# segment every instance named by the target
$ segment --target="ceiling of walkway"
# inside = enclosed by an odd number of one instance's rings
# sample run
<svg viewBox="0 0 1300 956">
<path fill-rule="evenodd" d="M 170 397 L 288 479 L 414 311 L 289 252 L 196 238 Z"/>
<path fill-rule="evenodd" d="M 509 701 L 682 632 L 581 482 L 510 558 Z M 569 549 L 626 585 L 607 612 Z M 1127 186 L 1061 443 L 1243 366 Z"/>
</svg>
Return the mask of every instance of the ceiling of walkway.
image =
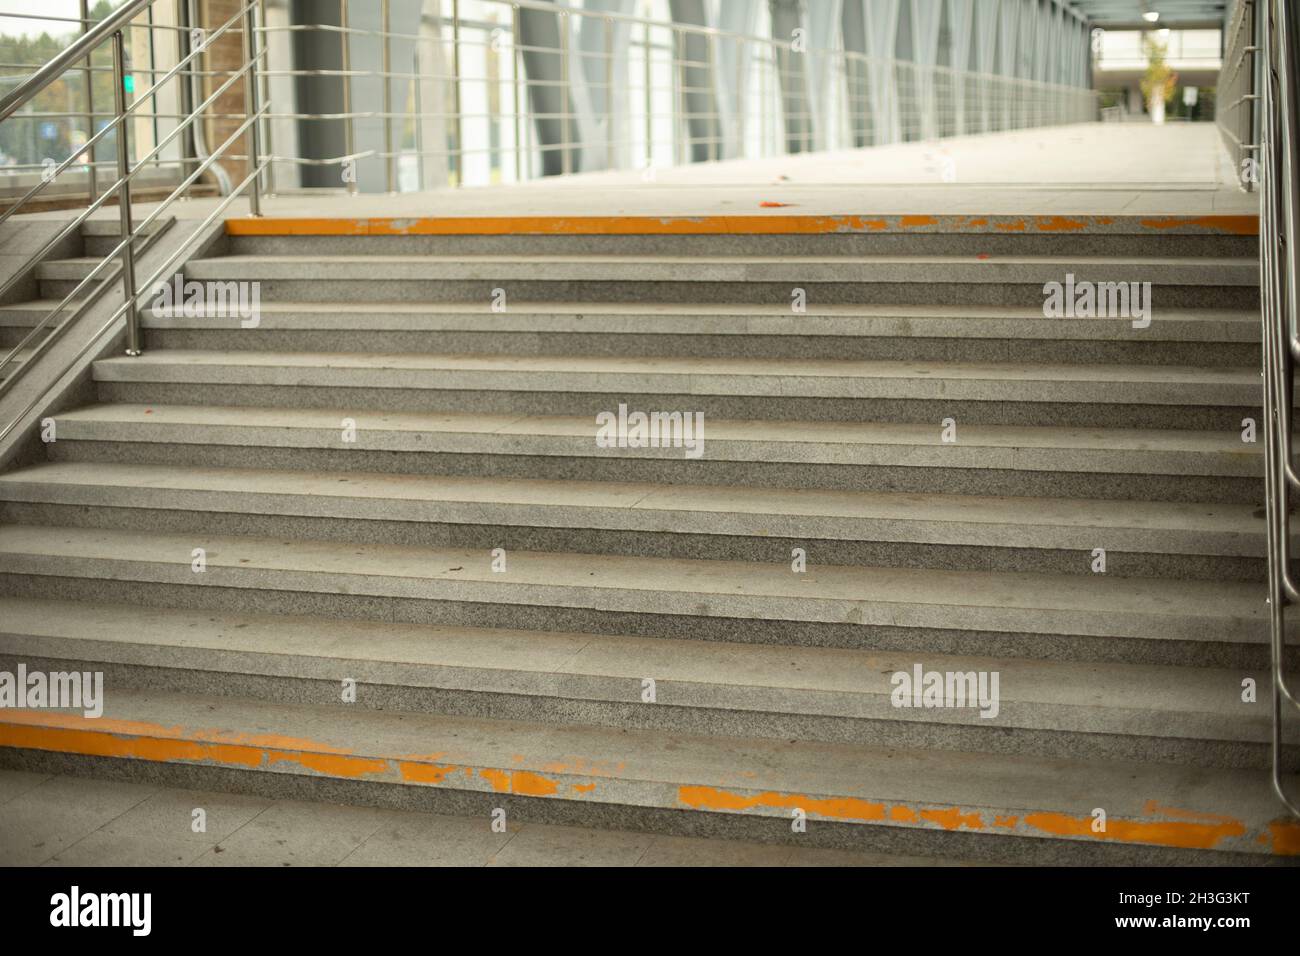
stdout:
<svg viewBox="0 0 1300 956">
<path fill-rule="evenodd" d="M 1224 21 L 1233 4 L 1231 0 L 1066 0 L 1067 4 L 1084 16 L 1094 25 L 1112 29 L 1122 27 L 1168 27 L 1172 28 L 1217 27 Z M 1143 17 L 1150 13 L 1158 13 L 1159 17 L 1154 22 Z"/>
</svg>

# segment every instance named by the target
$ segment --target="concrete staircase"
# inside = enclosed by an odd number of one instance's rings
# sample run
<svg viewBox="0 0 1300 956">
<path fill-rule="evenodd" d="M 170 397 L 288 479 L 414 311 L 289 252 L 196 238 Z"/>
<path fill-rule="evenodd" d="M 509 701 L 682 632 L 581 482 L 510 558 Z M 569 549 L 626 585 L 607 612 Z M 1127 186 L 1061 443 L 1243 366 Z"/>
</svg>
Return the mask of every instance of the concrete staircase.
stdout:
<svg viewBox="0 0 1300 956">
<path fill-rule="evenodd" d="M 801 233 L 667 234 L 659 219 L 610 235 L 607 223 L 546 235 L 446 234 L 455 224 L 233 224 L 220 254 L 188 265 L 189 279 L 260 282 L 260 325 L 207 316 L 150 318 L 143 357 L 106 357 L 93 368 L 100 403 L 62 413 L 45 459 L 0 476 L 0 666 L 105 672 L 105 716 L 0 710 L 4 764 L 340 801 L 480 814 L 497 806 L 526 819 L 1012 862 L 1262 863 L 1300 854 L 1300 824 L 1283 816 L 1267 785 L 1270 696 L 1263 593 L 1262 444 L 1242 441 L 1242 419 L 1260 417 L 1255 239 L 1238 220 L 946 218 L 918 224 L 903 216 Z M 1043 283 L 1077 279 L 1153 283 L 1153 320 L 1043 317 Z M 705 449 L 597 447 L 596 414 L 630 409 L 705 413 Z M 894 707 L 893 674 L 922 671 L 998 673 L 998 709 Z M 80 268 L 74 259 L 47 268 L 42 292 L 57 296 Z"/>
</svg>

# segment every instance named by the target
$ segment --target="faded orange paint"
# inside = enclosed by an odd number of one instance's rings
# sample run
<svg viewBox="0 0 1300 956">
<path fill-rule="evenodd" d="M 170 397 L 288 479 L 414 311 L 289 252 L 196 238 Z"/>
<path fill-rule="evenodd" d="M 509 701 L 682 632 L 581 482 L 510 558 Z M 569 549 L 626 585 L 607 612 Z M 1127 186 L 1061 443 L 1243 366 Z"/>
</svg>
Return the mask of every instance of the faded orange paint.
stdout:
<svg viewBox="0 0 1300 956">
<path fill-rule="evenodd" d="M 540 770 L 550 773 L 559 774 L 582 774 L 592 776 L 612 776 L 622 773 L 627 765 L 621 761 L 611 767 L 603 763 L 590 761 L 580 757 L 571 757 L 562 761 L 551 761 L 541 765 Z"/>
<path fill-rule="evenodd" d="M 1178 808 L 1164 806 L 1154 800 L 1150 800 L 1144 805 L 1143 812 L 1150 815 L 1192 820 L 1203 822 L 1235 822 L 1234 818 L 1225 815 L 1196 811 L 1191 811 Z"/>
<path fill-rule="evenodd" d="M 1167 230 L 1188 227 L 1199 227 L 1235 235 L 1259 235 L 1259 216 L 1243 215 L 1239 216 L 1166 217 L 1145 218 L 1140 221 L 1143 228 L 1157 230 Z"/>
<path fill-rule="evenodd" d="M 306 217 L 231 218 L 225 222 L 226 233 L 233 236 L 311 235 L 324 236 L 501 235 L 621 235 L 820 234 L 876 232 L 927 229 L 966 232 L 992 231 L 1003 232 L 1076 232 L 1117 223 L 1116 217 L 1065 217 L 1061 216 L 1013 217 L 907 215 L 884 216 L 842 215 L 835 216 L 769 214 L 657 217 L 645 216 L 565 217 L 561 216 L 320 218 Z M 1138 230 L 1194 229 L 1239 235 L 1257 235 L 1258 216 L 1170 216 L 1133 220 Z"/>
<path fill-rule="evenodd" d="M 93 729 L 99 732 L 129 736 L 145 736 L 167 738 L 185 738 L 206 742 L 243 745 L 253 747 L 287 749 L 304 749 L 328 753 L 349 754 L 350 750 L 307 739 L 274 734 L 252 734 L 220 729 L 170 727 L 152 722 L 105 717 L 89 719 L 77 714 L 43 710 L 23 710 L 9 710 L 4 717 L 4 723 L 77 729 Z"/>
<path fill-rule="evenodd" d="M 1300 856 L 1300 825 L 1292 819 L 1270 823 L 1268 831 L 1271 852 L 1278 855 L 1293 856 Z"/>
<path fill-rule="evenodd" d="M 920 811 L 921 818 L 950 831 L 964 828 L 978 830 L 985 828 L 982 819 L 977 812 L 964 813 L 958 808 L 954 807 L 941 810 L 928 809 Z"/>
<path fill-rule="evenodd" d="M 206 762 L 251 769 L 287 762 L 318 774 L 349 779 L 384 777 L 420 784 L 441 785 L 455 772 L 487 780 L 495 791 L 537 797 L 558 796 L 560 782 L 536 772 L 435 763 L 441 754 L 409 757 L 365 756 L 322 742 L 276 734 L 248 734 L 222 729 L 194 729 L 106 717 L 90 720 L 79 715 L 45 711 L 11 710 L 0 721 L 0 746 L 84 755 L 153 761 Z M 1020 817 L 995 815 L 991 825 L 1019 832 L 1033 831 L 1045 835 L 1195 849 L 1213 849 L 1224 841 L 1248 836 L 1246 824 L 1232 816 L 1165 806 L 1148 800 L 1142 812 L 1158 819 L 1136 820 L 1111 818 L 1104 833 L 1093 833 L 1091 816 L 1077 817 L 1055 812 L 1035 812 Z M 791 810 L 796 807 L 827 819 L 919 826 L 928 824 L 948 830 L 981 830 L 987 826 L 981 812 L 954 807 L 930 808 L 845 797 L 815 797 L 805 794 L 769 792 L 743 794 L 708 786 L 683 786 L 678 789 L 678 803 L 695 809 L 736 812 L 760 808 Z M 1254 843 L 1277 855 L 1300 856 L 1300 822 L 1274 819 L 1265 830 L 1253 829 Z M 587 794 L 596 790 L 596 782 L 569 784 L 570 793 Z M 568 772 L 610 776 L 622 771 L 622 762 L 616 770 L 572 770 Z M 587 766 L 583 758 L 569 758 L 564 767 Z"/>
<path fill-rule="evenodd" d="M 798 807 L 826 818 L 875 822 L 887 820 L 912 825 L 922 820 L 948 830 L 980 830 L 987 827 L 979 811 L 964 811 L 958 807 L 914 809 L 902 803 L 892 806 L 854 798 L 817 798 L 806 795 L 769 792 L 744 795 L 713 787 L 685 786 L 678 789 L 678 802 L 694 809 L 739 812 L 756 808 L 791 809 Z M 1088 838 L 1191 849 L 1212 849 L 1224 840 L 1244 836 L 1247 831 L 1241 820 L 1215 815 L 1215 822 L 1168 820 L 1147 821 L 1110 819 L 1105 833 L 1093 833 L 1091 817 L 1075 817 L 1058 813 L 1043 812 L 1027 814 L 1021 819 L 1015 816 L 995 816 L 993 825 L 1014 830 L 1030 830 L 1061 837 Z M 1270 828 L 1273 853 L 1300 854 L 1300 826 L 1275 822 Z"/>
<path fill-rule="evenodd" d="M 1044 232 L 1072 232 L 1084 230 L 1088 223 L 1075 218 L 1059 217 L 1042 217 L 1034 221 L 1037 229 Z"/>
<path fill-rule="evenodd" d="M 519 794 L 531 796 L 552 796 L 558 794 L 558 782 L 528 771 L 517 770 L 512 773 L 512 792 Z"/>
<path fill-rule="evenodd" d="M 1198 823 L 1186 821 L 1138 821 L 1109 818 L 1104 832 L 1093 832 L 1091 817 L 1074 817 L 1063 814 L 1043 812 L 1025 815 L 1024 824 L 1033 829 L 1056 836 L 1088 837 L 1100 840 L 1151 844 L 1189 849 L 1212 849 L 1225 839 L 1243 836 L 1246 832 L 1245 826 L 1239 821 L 1228 819 L 1215 823 Z"/>
<path fill-rule="evenodd" d="M 867 821 L 883 821 L 887 812 L 884 804 L 853 798 L 817 798 L 801 794 L 761 793 L 745 796 L 709 786 L 681 786 L 678 791 L 678 802 L 697 809 L 740 811 L 760 807 L 780 809 L 799 809 L 828 818 Z"/>
<path fill-rule="evenodd" d="M 490 782 L 495 791 L 501 793 L 511 793 L 529 796 L 555 796 L 558 792 L 558 783 L 539 774 L 521 770 L 502 770 L 489 768 L 479 770 L 479 775 Z"/>
<path fill-rule="evenodd" d="M 186 761 L 191 762 L 207 762 L 251 768 L 266 766 L 278 762 L 291 762 L 317 772 L 339 777 L 356 778 L 385 772 L 389 763 L 385 760 L 350 756 L 332 752 L 315 752 L 311 750 L 283 750 L 243 743 L 221 743 L 170 736 L 122 735 L 118 732 L 16 723 L 0 724 L 0 746 L 97 756 L 146 760 L 152 762 Z"/>
<path fill-rule="evenodd" d="M 270 750 L 264 752 L 268 764 L 280 762 L 292 762 L 318 773 L 330 776 L 357 779 L 368 776 L 385 774 L 389 770 L 390 764 L 388 760 L 380 758 L 370 758 L 306 752 L 285 752 Z"/>
<path fill-rule="evenodd" d="M 409 760 L 397 762 L 398 771 L 404 781 L 421 784 L 440 785 L 444 783 L 447 777 L 463 768 L 449 765 L 440 765 Z"/>
</svg>

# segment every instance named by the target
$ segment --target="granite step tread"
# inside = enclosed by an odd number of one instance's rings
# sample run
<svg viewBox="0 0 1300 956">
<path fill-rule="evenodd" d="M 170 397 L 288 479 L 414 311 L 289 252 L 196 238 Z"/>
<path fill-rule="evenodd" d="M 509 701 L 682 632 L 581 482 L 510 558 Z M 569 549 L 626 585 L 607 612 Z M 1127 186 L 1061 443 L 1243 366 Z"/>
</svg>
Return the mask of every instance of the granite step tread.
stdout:
<svg viewBox="0 0 1300 956">
<path fill-rule="evenodd" d="M 132 507 L 423 522 L 518 524 L 531 527 L 574 527 L 691 534 L 728 534 L 1015 547 L 1079 549 L 1084 564 L 1092 548 L 1168 553 L 1264 556 L 1264 522 L 1252 505 L 855 492 L 594 481 L 287 471 L 92 462 L 62 462 L 35 465 L 0 475 L 0 500 L 89 506 Z"/>
<path fill-rule="evenodd" d="M 710 737 L 370 711 L 354 708 L 278 704 L 227 698 L 122 690 L 108 696 L 102 717 L 40 709 L 0 711 L 0 746 L 255 773 L 470 791 L 501 799 L 507 795 L 601 806 L 647 807 L 789 820 L 793 809 L 804 810 L 812 826 L 841 823 L 970 834 L 999 834 L 1032 839 L 1267 855 L 1295 854 L 1300 847 L 1300 826 L 1282 817 L 1262 773 L 1109 761 L 1077 761 L 941 751 L 900 750 L 841 744 Z M 1104 832 L 1093 827 L 1097 807 L 1107 814 Z"/>
<path fill-rule="evenodd" d="M 1268 741 L 1271 724 L 1265 705 L 1242 702 L 1240 685 L 1247 676 L 1257 682 L 1259 701 L 1268 697 L 1268 674 L 1227 669 L 1046 661 L 806 647 L 785 647 L 615 635 L 339 620 L 319 617 L 216 613 L 98 603 L 0 598 L 0 653 L 16 657 L 91 662 L 245 675 L 337 681 L 346 675 L 359 683 L 638 704 L 646 677 L 656 681 L 656 704 L 666 706 L 961 724 L 1002 729 L 1024 728 L 1254 742 Z M 997 710 L 982 718 L 975 700 L 963 708 L 896 707 L 891 704 L 895 674 L 914 675 L 917 665 L 925 672 L 998 674 Z"/>
<path fill-rule="evenodd" d="M 321 541 L 10 525 L 0 526 L 0 573 L 367 596 L 573 608 L 621 613 L 926 628 L 982 629 L 1022 633 L 1261 644 L 1265 641 L 1268 608 L 1259 586 L 1249 583 L 928 569 L 810 565 L 806 573 L 793 573 L 789 564 L 571 553 L 509 552 L 506 573 L 495 571 L 490 551 Z M 206 549 L 206 572 L 192 571 L 193 549 Z"/>
</svg>

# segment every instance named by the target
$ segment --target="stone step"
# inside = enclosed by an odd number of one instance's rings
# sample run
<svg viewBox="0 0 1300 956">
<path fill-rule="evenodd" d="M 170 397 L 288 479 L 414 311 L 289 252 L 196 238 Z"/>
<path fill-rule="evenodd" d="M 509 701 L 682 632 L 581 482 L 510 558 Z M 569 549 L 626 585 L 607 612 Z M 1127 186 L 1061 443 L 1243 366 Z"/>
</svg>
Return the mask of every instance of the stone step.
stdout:
<svg viewBox="0 0 1300 956">
<path fill-rule="evenodd" d="M 832 743 L 709 736 L 426 715 L 121 689 L 108 696 L 99 718 L 45 709 L 0 710 L 0 757 L 8 767 L 49 772 L 95 772 L 167 786 L 247 792 L 269 797 L 327 790 L 334 801 L 486 815 L 498 807 L 520 823 L 536 820 L 675 832 L 1000 861 L 1066 864 L 1261 863 L 1298 852 L 1300 828 L 1281 814 L 1263 772 L 1122 761 L 1095 761 L 886 748 Z M 797 834 L 790 821 L 802 811 L 807 832 Z"/>
<path fill-rule="evenodd" d="M 462 305 L 395 302 L 258 302 L 254 321 L 251 299 L 247 315 L 233 306 L 215 315 L 169 308 L 145 318 L 147 349 L 331 352 L 350 347 L 372 352 L 423 352 L 434 342 L 445 352 L 501 355 L 664 356 L 941 361 L 1001 361 L 1258 367 L 1260 327 L 1258 315 L 1247 310 L 1163 309 L 1147 328 L 1135 328 L 1129 318 L 1045 318 L 1041 307 L 825 306 L 794 315 L 789 307 L 732 305 L 510 302 L 504 313 Z"/>
<path fill-rule="evenodd" d="M 245 223 L 237 220 L 229 227 L 225 252 L 238 255 L 450 255 L 617 254 L 627 256 L 689 255 L 706 257 L 748 255 L 795 257 L 816 254 L 826 256 L 917 255 L 944 256 L 1010 255 L 1177 257 L 1258 257 L 1258 217 L 1086 216 L 946 216 L 822 216 L 780 221 L 762 217 L 728 216 L 725 223 L 645 216 L 634 222 L 627 218 L 612 231 L 607 220 L 565 216 L 557 230 L 555 219 L 445 219 L 441 221 L 383 218 L 323 221 Z"/>
<path fill-rule="evenodd" d="M 798 287 L 812 304 L 912 304 L 1043 305 L 1045 283 L 1067 281 L 1067 276 L 1094 283 L 1152 283 L 1152 315 L 1157 308 L 1246 308 L 1258 305 L 1258 263 L 1246 258 L 983 256 L 794 256 L 627 256 L 589 254 L 578 256 L 550 255 L 383 255 L 232 255 L 190 261 L 185 274 L 194 280 L 260 282 L 260 295 L 267 300 L 324 301 L 490 302 L 497 288 L 515 300 L 682 302 L 761 302 L 788 307 Z M 43 265 L 42 279 L 58 284 L 80 277 L 76 261 L 67 260 Z"/>
<path fill-rule="evenodd" d="M 595 416 L 627 404 L 630 410 L 702 413 L 708 417 L 795 420 L 931 422 L 937 430 L 945 418 L 968 424 L 1241 429 L 1244 416 L 1259 419 L 1259 370 L 1157 366 L 1111 366 L 791 360 L 271 352 L 166 350 L 102 359 L 93 365 L 102 401 L 345 408 L 361 411 L 464 411 Z"/>
<path fill-rule="evenodd" d="M 974 494 L 1262 504 L 1263 442 L 1243 442 L 1241 432 L 970 425 L 960 429 L 958 443 L 944 443 L 936 426 L 893 423 L 707 420 L 702 455 L 690 461 L 673 448 L 601 448 L 595 444 L 595 418 L 461 413 L 361 413 L 343 409 L 275 408 L 106 403 L 56 414 L 58 440 L 46 448 L 52 460 L 257 467 L 284 469 L 686 483 L 764 487 L 941 494 Z M 343 419 L 356 423 L 355 442 L 343 442 Z"/>
<path fill-rule="evenodd" d="M 1208 667 L 1261 667 L 1267 659 L 1267 605 L 1258 584 L 1070 575 L 817 565 L 795 574 L 790 564 L 567 553 L 505 552 L 504 564 L 488 550 L 261 537 L 0 525 L 1 594 L 144 603 L 183 608 L 308 614 L 441 624 L 575 631 L 783 645 L 809 645 L 977 656 L 1179 664 Z"/>
<path fill-rule="evenodd" d="M 85 602 L 0 599 L 0 665 L 12 673 L 20 660 L 31 671 L 100 671 L 111 693 L 132 689 L 256 698 L 270 701 L 342 706 L 342 680 L 356 681 L 355 705 L 366 709 L 741 737 L 760 737 L 1083 759 L 1137 760 L 1258 769 L 1269 767 L 1269 677 L 1266 670 L 1252 671 L 962 657 L 762 645 L 558 632 L 427 626 L 295 616 L 224 614 Z M 962 707 L 915 706 L 916 667 L 925 673 L 976 675 Z M 1243 680 L 1256 682 L 1257 703 L 1242 702 Z M 654 701 L 642 700 L 647 678 L 654 682 Z M 1285 757 L 1294 769 L 1299 751 L 1288 746 Z"/>
<path fill-rule="evenodd" d="M 142 526 L 177 533 L 265 535 L 420 546 L 654 556 L 787 563 L 799 549 L 814 563 L 1086 575 L 1097 573 L 1098 549 L 1104 550 L 1104 573 L 1119 577 L 1263 581 L 1266 575 L 1264 521 L 1251 505 L 932 495 L 589 481 L 285 471 L 90 462 L 41 464 L 0 475 L 0 519 L 7 523 L 131 529 Z"/>
</svg>

